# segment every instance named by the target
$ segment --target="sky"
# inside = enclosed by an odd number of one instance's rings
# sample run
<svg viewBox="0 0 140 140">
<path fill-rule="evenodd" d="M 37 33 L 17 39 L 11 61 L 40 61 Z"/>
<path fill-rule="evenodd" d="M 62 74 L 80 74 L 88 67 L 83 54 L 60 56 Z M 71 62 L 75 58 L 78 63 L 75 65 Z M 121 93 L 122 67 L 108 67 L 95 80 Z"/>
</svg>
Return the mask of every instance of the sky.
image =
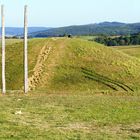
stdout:
<svg viewBox="0 0 140 140">
<path fill-rule="evenodd" d="M 131 23 L 140 22 L 140 0 L 0 0 L 0 6 L 2 3 L 5 7 L 5 23 L 7 27 L 22 27 L 23 25 L 23 21 L 24 5 L 28 5 L 28 25 L 38 27 L 36 26 L 51 27 L 57 27 L 73 25 L 78 25 L 96 23 L 107 21 L 111 21 L 109 22 L 116 21 L 120 22 Z"/>
</svg>

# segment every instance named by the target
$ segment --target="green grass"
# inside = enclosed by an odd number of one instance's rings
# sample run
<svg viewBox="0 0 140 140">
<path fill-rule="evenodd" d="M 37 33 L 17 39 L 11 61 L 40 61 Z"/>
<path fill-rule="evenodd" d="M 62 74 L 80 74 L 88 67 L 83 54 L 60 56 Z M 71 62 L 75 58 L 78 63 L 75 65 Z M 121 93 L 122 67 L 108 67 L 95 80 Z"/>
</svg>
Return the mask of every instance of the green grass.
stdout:
<svg viewBox="0 0 140 140">
<path fill-rule="evenodd" d="M 114 48 L 120 50 L 123 52 L 131 56 L 136 56 L 134 57 L 140 58 L 140 46 L 136 45 L 138 46 L 125 46 L 122 47 L 120 46 Z"/>
<path fill-rule="evenodd" d="M 19 43 L 23 42 L 23 40 L 21 39 L 6 39 L 6 45 L 9 45 Z"/>
<path fill-rule="evenodd" d="M 52 49 L 48 57 L 42 66 L 43 70 L 35 90 L 30 92 L 27 96 L 20 93 L 11 93 L 11 90 L 23 89 L 23 43 L 19 40 L 8 40 L 6 48 L 6 80 L 7 88 L 9 91 L 6 96 L 0 96 L 0 139 L 5 139 L 16 140 L 21 139 L 58 140 L 109 140 L 127 140 L 131 139 L 140 140 L 140 96 L 139 91 L 140 85 L 139 81 L 140 77 L 140 61 L 138 56 L 134 57 L 131 52 L 134 48 L 130 48 L 130 54 L 123 51 L 123 48 L 109 48 L 94 42 L 90 42 L 82 39 L 52 38 L 50 39 L 33 39 L 29 40 L 29 46 L 28 50 L 29 56 L 29 76 L 33 75 L 37 60 L 43 46 L 51 46 Z M 20 110 L 22 114 L 15 114 Z M 0 83 L 1 81 L 1 71 L 0 73 Z"/>
<path fill-rule="evenodd" d="M 86 40 L 92 40 L 96 38 L 98 36 L 76 36 L 76 38 L 78 38 Z"/>
<path fill-rule="evenodd" d="M 14 139 L 12 140 L 21 139 L 34 139 L 65 140 L 67 139 L 72 140 L 77 140 L 112 139 L 123 139 L 121 140 L 130 139 L 140 139 L 140 110 L 139 108 L 140 104 L 140 100 L 139 96 L 123 96 L 121 95 L 115 96 L 115 94 L 111 96 L 99 94 L 93 95 L 90 93 L 83 93 L 65 94 L 57 93 L 51 94 L 43 93 L 35 93 L 27 96 L 17 95 L 1 97 L 0 100 L 1 111 L 0 112 L 0 123 L 1 127 L 0 132 L 0 139 Z M 15 115 L 16 111 L 20 111 L 24 114 Z"/>
<path fill-rule="evenodd" d="M 46 90 L 65 91 L 98 91 L 102 90 L 113 91 L 117 90 L 118 91 L 130 91 L 139 90 L 140 85 L 139 81 L 140 77 L 139 68 L 140 70 L 140 60 L 124 53 L 116 50 L 112 48 L 108 48 L 104 46 L 94 42 L 90 42 L 82 39 L 53 38 L 51 39 L 33 39 L 29 40 L 29 46 L 28 50 L 29 56 L 29 76 L 33 75 L 33 70 L 36 64 L 38 56 L 40 53 L 40 51 L 43 47 L 45 45 L 51 46 L 52 49 L 48 59 L 47 59 L 43 65 L 43 71 L 38 84 L 36 90 L 42 91 Z M 18 90 L 23 88 L 23 43 L 19 40 L 8 40 L 6 48 L 6 84 L 8 90 Z M 90 72 L 90 75 L 83 72 L 83 68 Z M 0 83 L 1 81 L 1 72 L 0 73 Z M 0 69 L 1 70 L 1 64 Z"/>
<path fill-rule="evenodd" d="M 140 76 L 139 72 L 140 64 L 140 60 L 115 50 L 111 48 L 104 47 L 104 46 L 99 44 L 86 41 L 79 39 L 67 39 L 63 45 L 64 46 L 61 50 L 61 48 L 57 48 L 58 46 L 56 45 L 53 51 L 53 55 L 60 51 L 56 60 L 57 61 L 51 72 L 53 75 L 50 79 L 48 83 L 51 83 L 46 85 L 46 88 L 57 90 L 62 90 L 62 89 L 67 91 L 70 90 L 76 91 L 76 90 L 80 91 L 87 90 L 112 90 L 112 88 L 106 84 L 105 85 L 104 80 L 98 80 L 102 77 L 106 78 L 106 82 L 108 78 L 109 79 L 118 83 L 121 83 L 128 86 L 129 87 L 134 90 L 137 90 L 139 87 L 139 80 Z M 91 78 L 89 79 L 83 72 L 83 68 L 87 70 L 88 71 L 94 71 L 93 76 L 95 72 L 96 74 L 96 79 Z M 48 63 L 55 63 L 55 57 L 54 55 L 49 57 L 47 61 L 47 65 L 45 66 L 46 70 L 46 72 L 48 68 L 49 70 Z M 60 46 L 61 46 L 63 39 L 56 43 Z M 41 89 L 45 87 L 45 86 L 41 86 L 43 87 L 38 89 Z M 63 51 L 63 54 L 60 53 Z"/>
<path fill-rule="evenodd" d="M 23 88 L 23 41 L 21 40 L 9 39 L 11 40 L 6 40 L 6 74 L 6 86 L 8 90 L 18 90 Z M 29 75 L 33 74 L 32 73 L 32 71 L 35 65 L 37 60 L 38 54 L 39 53 L 41 49 L 44 44 L 44 40 L 47 40 L 45 39 L 32 39 L 29 41 L 29 45 L 28 52 L 30 54 L 29 57 Z M 1 81 L 1 71 L 0 73 L 0 83 Z M 1 65 L 0 66 L 0 72 L 1 70 Z M 0 59 L 1 57 L 1 55 L 0 53 Z M 0 60 L 0 64 L 1 63 L 1 59 Z M 1 88 L 1 84 L 0 86 Z"/>
</svg>

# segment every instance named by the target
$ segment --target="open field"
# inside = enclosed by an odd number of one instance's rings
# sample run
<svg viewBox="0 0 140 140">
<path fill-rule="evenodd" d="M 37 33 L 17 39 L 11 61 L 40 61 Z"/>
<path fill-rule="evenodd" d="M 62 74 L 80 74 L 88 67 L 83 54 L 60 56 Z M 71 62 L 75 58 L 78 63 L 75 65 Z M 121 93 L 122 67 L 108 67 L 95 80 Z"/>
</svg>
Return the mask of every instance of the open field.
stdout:
<svg viewBox="0 0 140 140">
<path fill-rule="evenodd" d="M 138 58 L 140 58 L 140 46 L 138 45 L 134 46 L 122 46 L 124 47 L 120 46 L 116 47 L 115 48 L 122 51 L 123 52 L 132 56 L 134 56 Z"/>
<path fill-rule="evenodd" d="M 59 93 L 34 93 L 27 96 L 19 95 L 13 95 L 9 96 L 1 97 L 0 102 L 1 109 L 0 114 L 0 126 L 1 124 L 0 133 L 0 139 L 11 139 L 15 140 L 22 139 L 35 139 L 64 140 L 68 139 L 71 140 L 81 140 L 108 139 L 119 140 L 140 139 L 140 104 L 140 97 L 122 94 L 118 95 L 107 95 L 99 94 L 93 95 L 90 93 L 75 93 L 71 94 Z"/>
<path fill-rule="evenodd" d="M 29 74 L 30 88 L 33 89 L 28 95 L 23 95 L 23 92 L 18 92 L 11 93 L 11 90 L 22 90 L 23 86 L 23 43 L 19 40 L 9 40 L 6 49 L 6 72 L 7 88 L 9 91 L 6 96 L 0 96 L 0 139 L 11 139 L 16 140 L 20 139 L 61 140 L 92 140 L 99 139 L 104 140 L 109 139 L 118 140 L 140 139 L 140 90 L 140 79 L 140 62 L 139 58 L 132 50 L 136 48 L 130 48 L 131 50 L 126 53 L 123 48 L 109 48 L 94 42 L 90 42 L 82 39 L 54 38 L 50 38 L 46 39 L 33 39 L 29 40 Z M 0 83 L 1 81 L 1 74 L 0 76 Z"/>
<path fill-rule="evenodd" d="M 12 45 L 10 44 L 20 43 L 24 41 L 21 39 L 6 39 L 6 45 Z"/>
<path fill-rule="evenodd" d="M 98 36 L 78 36 L 76 37 L 82 39 L 87 40 L 92 40 L 96 38 Z"/>
</svg>

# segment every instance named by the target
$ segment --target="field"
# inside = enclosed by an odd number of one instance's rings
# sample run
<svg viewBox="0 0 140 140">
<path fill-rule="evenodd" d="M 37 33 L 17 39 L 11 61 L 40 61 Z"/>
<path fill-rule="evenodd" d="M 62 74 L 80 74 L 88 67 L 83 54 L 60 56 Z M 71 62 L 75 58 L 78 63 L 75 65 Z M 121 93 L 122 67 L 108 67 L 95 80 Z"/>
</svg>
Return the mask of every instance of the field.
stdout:
<svg viewBox="0 0 140 140">
<path fill-rule="evenodd" d="M 124 46 L 122 47 L 123 46 L 114 47 L 119 50 L 120 50 L 125 53 L 135 57 L 140 58 L 140 46 L 136 45 L 138 46 Z"/>
<path fill-rule="evenodd" d="M 63 140 L 75 140 L 114 139 L 119 140 L 140 139 L 140 98 L 139 94 L 140 82 L 140 72 L 139 74 L 140 64 L 139 55 L 137 50 L 133 52 L 132 50 L 139 49 L 130 47 L 124 48 L 108 48 L 96 43 L 80 39 L 54 38 L 47 39 L 31 39 L 29 42 L 29 76 L 30 88 L 31 90 L 28 95 L 24 95 L 22 91 L 23 87 L 23 45 L 21 40 L 13 40 L 15 41 L 8 40 L 6 51 L 6 71 L 7 89 L 8 91 L 6 96 L 1 95 L 0 100 L 1 111 L 0 112 L 0 139 L 11 139 L 15 140 L 18 139 Z"/>
<path fill-rule="evenodd" d="M 78 36 L 76 37 L 82 39 L 87 40 L 92 40 L 96 38 L 98 36 Z"/>
<path fill-rule="evenodd" d="M 139 115 L 140 111 L 139 107 L 140 105 L 140 98 L 136 96 L 126 95 L 101 95 L 99 94 L 95 95 L 87 93 L 78 94 L 80 93 L 68 94 L 59 94 L 61 93 L 54 94 L 50 93 L 41 94 L 31 94 L 27 96 L 19 95 L 13 95 L 1 97 L 0 107 L 1 105 L 0 120 L 0 126 L 1 124 L 0 133 L 0 139 L 14 139 L 12 140 L 21 139 L 43 139 L 62 140 L 68 139 L 83 140 L 90 139 L 88 140 L 97 139 L 123 139 L 121 140 L 130 139 L 139 139 L 140 127 L 139 123 L 140 117 Z"/>
</svg>

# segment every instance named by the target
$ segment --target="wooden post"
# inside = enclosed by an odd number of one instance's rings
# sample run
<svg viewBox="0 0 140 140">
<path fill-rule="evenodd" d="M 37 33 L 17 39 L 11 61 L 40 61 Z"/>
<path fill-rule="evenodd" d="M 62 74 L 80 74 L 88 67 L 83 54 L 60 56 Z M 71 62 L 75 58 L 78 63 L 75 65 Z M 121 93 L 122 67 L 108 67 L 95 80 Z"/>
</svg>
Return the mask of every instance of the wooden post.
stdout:
<svg viewBox="0 0 140 140">
<path fill-rule="evenodd" d="M 24 92 L 27 93 L 28 91 L 28 54 L 27 56 L 28 50 L 27 52 L 28 46 L 28 42 L 27 44 L 28 39 L 28 35 L 27 20 L 27 4 L 24 8 Z"/>
<path fill-rule="evenodd" d="M 5 94 L 6 93 L 6 89 L 5 74 L 5 22 L 4 11 L 4 7 L 2 4 L 1 9 L 1 20 L 2 34 L 2 93 Z"/>
</svg>

